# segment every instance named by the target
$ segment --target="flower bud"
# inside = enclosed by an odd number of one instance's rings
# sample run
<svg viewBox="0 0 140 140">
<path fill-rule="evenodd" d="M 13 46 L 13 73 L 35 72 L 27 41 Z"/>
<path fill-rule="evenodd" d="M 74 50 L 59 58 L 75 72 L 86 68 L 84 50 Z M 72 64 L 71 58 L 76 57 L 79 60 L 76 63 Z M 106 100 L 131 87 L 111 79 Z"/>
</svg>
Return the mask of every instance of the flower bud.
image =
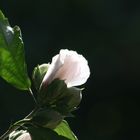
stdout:
<svg viewBox="0 0 140 140">
<path fill-rule="evenodd" d="M 75 51 L 64 49 L 62 49 L 57 55 L 52 58 L 52 60 L 51 64 L 44 64 L 37 67 L 35 69 L 33 73 L 33 79 L 36 87 L 38 91 L 37 99 L 39 104 L 43 107 L 47 106 L 51 107 L 52 106 L 56 106 L 55 108 L 59 110 L 63 114 L 67 114 L 77 108 L 77 107 L 81 101 L 82 98 L 81 89 L 76 88 L 73 86 L 78 86 L 83 84 L 86 82 L 90 75 L 90 71 L 87 60 L 81 55 L 79 54 Z"/>
<path fill-rule="evenodd" d="M 36 89 L 39 90 L 40 88 L 40 86 L 45 75 L 49 67 L 49 64 L 41 64 L 43 65 L 38 65 L 38 66 L 34 68 L 32 78 Z"/>
<path fill-rule="evenodd" d="M 52 61 L 49 67 L 47 72 L 44 77 L 42 82 L 42 86 L 49 84 L 55 79 L 57 79 L 64 80 L 68 87 L 78 86 L 84 84 L 86 82 L 90 75 L 90 71 L 87 60 L 81 55 L 79 54 L 75 51 L 65 49 L 61 49 L 63 50 L 60 50 L 59 54 L 58 54 L 52 58 Z"/>
</svg>

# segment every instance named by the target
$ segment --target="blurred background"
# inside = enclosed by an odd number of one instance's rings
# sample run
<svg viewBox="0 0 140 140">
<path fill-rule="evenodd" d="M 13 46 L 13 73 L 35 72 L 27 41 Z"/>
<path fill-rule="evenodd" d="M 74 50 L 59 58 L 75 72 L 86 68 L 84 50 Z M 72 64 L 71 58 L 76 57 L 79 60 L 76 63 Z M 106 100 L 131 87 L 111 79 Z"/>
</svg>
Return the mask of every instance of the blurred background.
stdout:
<svg viewBox="0 0 140 140">
<path fill-rule="evenodd" d="M 86 87 L 83 93 L 83 99 L 79 109 L 73 114 L 77 117 L 67 119 L 69 122 L 72 129 L 79 139 L 80 140 L 125 140 L 132 139 L 130 140 L 140 139 L 140 122 L 139 124 L 140 115 L 139 111 L 140 103 L 139 97 L 140 91 L 139 81 L 140 77 L 140 10 L 140 1 L 136 0 L 65 0 L 46 0 L 34 1 L 18 0 L 20 1 L 12 0 L 13 1 L 0 0 L 0 8 L 9 20 L 11 26 L 17 25 L 21 27 L 24 43 L 25 43 L 26 61 L 28 65 L 29 75 L 31 76 L 33 68 L 38 64 L 50 62 L 52 57 L 58 53 L 60 49 L 65 48 L 75 50 L 79 53 L 84 55 L 88 60 L 91 71 L 91 75 L 87 83 L 82 87 Z M 2 79 L 0 79 L 0 134 L 2 134 L 8 127 L 11 123 L 22 118 L 29 113 L 34 106 L 32 99 L 28 93 L 17 90 L 7 83 Z"/>
</svg>

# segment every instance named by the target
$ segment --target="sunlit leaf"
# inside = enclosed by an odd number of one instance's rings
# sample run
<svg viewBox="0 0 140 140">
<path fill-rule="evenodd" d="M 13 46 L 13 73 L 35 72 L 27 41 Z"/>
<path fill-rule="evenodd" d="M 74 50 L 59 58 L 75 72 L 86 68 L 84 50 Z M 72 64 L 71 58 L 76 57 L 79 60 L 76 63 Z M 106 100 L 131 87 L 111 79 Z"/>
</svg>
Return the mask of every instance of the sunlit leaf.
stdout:
<svg viewBox="0 0 140 140">
<path fill-rule="evenodd" d="M 31 84 L 27 74 L 27 70 L 25 61 L 24 50 L 24 45 L 22 39 L 20 28 L 17 26 L 16 25 L 13 29 L 9 24 L 8 19 L 4 17 L 3 13 L 0 10 L 0 76 L 8 82 L 17 88 L 23 90 L 28 90 Z"/>
<path fill-rule="evenodd" d="M 71 140 L 79 140 L 77 138 L 74 134 L 70 128 L 68 124 L 64 119 L 54 130 L 56 132 L 60 135 L 65 137 Z"/>
</svg>

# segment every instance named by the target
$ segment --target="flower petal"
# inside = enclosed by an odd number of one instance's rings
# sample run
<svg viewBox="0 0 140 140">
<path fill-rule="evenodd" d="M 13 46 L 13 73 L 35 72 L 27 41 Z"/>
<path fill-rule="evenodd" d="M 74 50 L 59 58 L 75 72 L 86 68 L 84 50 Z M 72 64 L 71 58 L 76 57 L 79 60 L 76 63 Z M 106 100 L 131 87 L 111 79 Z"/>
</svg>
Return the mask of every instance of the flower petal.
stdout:
<svg viewBox="0 0 140 140">
<path fill-rule="evenodd" d="M 49 67 L 47 72 L 43 79 L 42 83 L 49 84 L 51 83 L 55 74 L 59 69 L 62 65 L 62 61 L 61 63 L 59 55 L 57 55 L 52 58 L 52 62 Z"/>
<path fill-rule="evenodd" d="M 75 51 L 65 49 L 61 49 L 63 50 L 60 50 L 60 53 L 53 57 L 52 62 L 49 67 L 48 71 L 47 71 L 46 75 L 45 75 L 42 83 L 49 84 L 55 79 L 57 78 L 61 80 L 65 80 L 67 87 L 78 86 L 84 84 L 87 80 L 89 78 L 90 72 L 87 60 L 81 55 L 77 54 L 77 52 Z"/>
<path fill-rule="evenodd" d="M 87 80 L 89 78 L 90 72 L 87 60 L 81 55 L 77 54 L 77 52 L 73 51 L 65 50 L 61 50 L 59 55 L 60 57 L 60 59 L 63 64 L 56 73 L 53 79 L 60 78 L 58 79 L 65 80 L 66 83 L 68 87 L 76 86 L 84 84 Z"/>
<path fill-rule="evenodd" d="M 23 134 L 16 139 L 17 140 L 32 140 L 30 134 L 29 133 L 25 133 Z"/>
</svg>

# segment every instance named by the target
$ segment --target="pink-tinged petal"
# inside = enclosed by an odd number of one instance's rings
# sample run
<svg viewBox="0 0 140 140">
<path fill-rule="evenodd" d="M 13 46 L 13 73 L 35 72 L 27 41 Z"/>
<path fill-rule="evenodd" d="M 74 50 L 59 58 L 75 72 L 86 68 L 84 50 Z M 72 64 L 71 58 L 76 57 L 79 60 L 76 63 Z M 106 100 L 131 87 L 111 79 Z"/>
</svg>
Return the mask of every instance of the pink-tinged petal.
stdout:
<svg viewBox="0 0 140 140">
<path fill-rule="evenodd" d="M 90 72 L 87 60 L 81 55 L 77 54 L 77 52 L 73 51 L 65 50 L 61 50 L 59 55 L 60 57 L 61 62 L 63 62 L 63 64 L 56 73 L 53 79 L 60 78 L 58 79 L 65 80 L 66 83 L 68 87 L 77 86 L 84 84 L 87 80 L 89 78 Z"/>
<path fill-rule="evenodd" d="M 87 60 L 81 55 L 80 55 L 76 53 L 78 52 L 65 49 L 61 49 L 59 54 L 53 57 L 52 62 L 50 65 L 48 70 L 45 76 L 44 77 L 42 84 L 46 84 L 46 85 L 51 83 L 54 79 L 58 78 L 65 81 L 68 87 L 77 86 L 81 85 L 85 83 L 89 77 L 90 73 L 90 71 Z"/>
<path fill-rule="evenodd" d="M 52 81 L 55 74 L 60 68 L 62 65 L 61 60 L 60 62 L 60 57 L 61 56 L 57 55 L 52 58 L 52 62 L 49 67 L 47 72 L 43 79 L 42 84 L 44 83 L 45 84 L 50 84 Z"/>
</svg>

